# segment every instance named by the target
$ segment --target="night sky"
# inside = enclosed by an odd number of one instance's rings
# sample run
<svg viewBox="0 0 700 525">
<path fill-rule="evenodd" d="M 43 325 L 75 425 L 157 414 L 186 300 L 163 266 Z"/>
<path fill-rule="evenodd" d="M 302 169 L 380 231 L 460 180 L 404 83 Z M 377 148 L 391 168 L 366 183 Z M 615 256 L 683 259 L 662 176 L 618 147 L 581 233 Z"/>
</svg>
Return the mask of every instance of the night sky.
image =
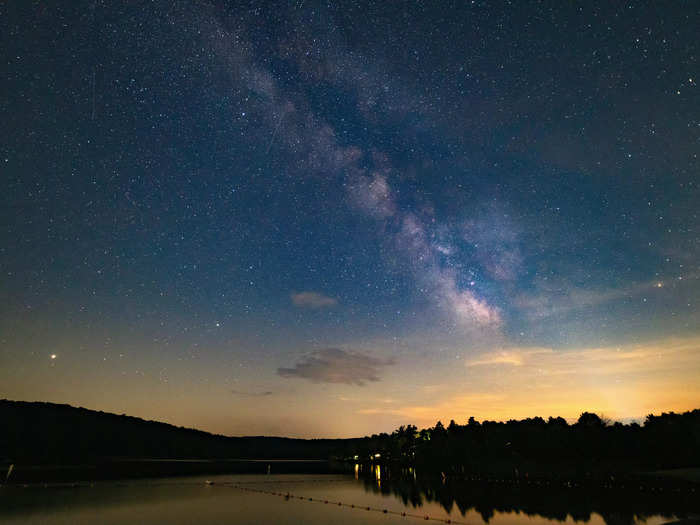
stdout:
<svg viewBox="0 0 700 525">
<path fill-rule="evenodd" d="M 10 0 L 0 5 L 0 397 L 66 403 L 234 435 L 353 436 L 389 431 L 401 424 L 553 416 L 576 418 L 585 409 L 623 420 L 700 407 L 700 135 L 699 4 L 695 2 L 565 2 L 401 1 L 321 3 L 305 0 L 278 3 L 168 0 L 133 2 L 34 2 Z"/>
</svg>

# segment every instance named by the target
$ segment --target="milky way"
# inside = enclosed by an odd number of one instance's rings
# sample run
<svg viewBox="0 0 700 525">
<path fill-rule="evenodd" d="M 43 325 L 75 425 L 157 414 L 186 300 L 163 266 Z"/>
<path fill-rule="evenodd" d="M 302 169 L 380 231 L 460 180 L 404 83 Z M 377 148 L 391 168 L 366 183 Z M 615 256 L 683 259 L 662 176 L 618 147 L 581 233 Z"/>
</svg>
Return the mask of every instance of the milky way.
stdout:
<svg viewBox="0 0 700 525">
<path fill-rule="evenodd" d="M 237 3 L 158 1 L 136 6 L 97 1 L 48 6 L 15 1 L 0 7 L 2 50 L 1 230 L 0 397 L 62 402 L 228 433 L 345 436 L 386 431 L 406 422 L 425 426 L 441 419 L 577 416 L 582 410 L 597 410 L 617 419 L 700 406 L 700 246 L 699 191 L 700 107 L 697 37 L 700 8 L 689 4 L 610 5 L 462 2 Z"/>
</svg>

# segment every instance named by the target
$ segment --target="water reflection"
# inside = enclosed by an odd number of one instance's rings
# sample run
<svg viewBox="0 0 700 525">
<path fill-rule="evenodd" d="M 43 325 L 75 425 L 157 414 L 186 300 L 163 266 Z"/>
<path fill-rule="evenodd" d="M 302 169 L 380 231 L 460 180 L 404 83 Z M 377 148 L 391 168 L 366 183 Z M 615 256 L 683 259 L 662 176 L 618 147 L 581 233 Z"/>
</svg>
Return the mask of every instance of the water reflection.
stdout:
<svg viewBox="0 0 700 525">
<path fill-rule="evenodd" d="M 403 469 L 398 472 L 375 468 L 370 476 L 361 476 L 365 491 L 394 496 L 407 506 L 417 508 L 430 504 L 438 503 L 448 514 L 458 513 L 464 516 L 471 511 L 476 511 L 486 523 L 499 513 L 521 513 L 529 517 L 538 517 L 560 521 L 589 522 L 594 514 L 599 514 L 607 525 L 631 525 L 646 521 L 653 516 L 662 517 L 665 521 L 700 518 L 700 499 L 695 491 L 690 489 L 661 491 L 657 489 L 635 487 L 623 489 L 613 489 L 601 487 L 575 488 L 564 486 L 548 486 L 544 484 L 511 483 L 504 480 L 490 482 L 454 481 L 444 476 L 431 479 L 423 479 L 417 476 L 414 469 Z"/>
<path fill-rule="evenodd" d="M 373 465 L 372 469 L 373 469 L 377 486 L 377 488 L 381 490 L 381 469 L 380 465 L 376 464 L 377 465 Z"/>
<path fill-rule="evenodd" d="M 439 476 L 433 480 L 422 479 L 412 468 L 394 472 L 385 465 L 357 464 L 349 465 L 345 475 L 270 474 L 155 479 L 54 486 L 6 486 L 0 488 L 0 522 L 10 525 L 37 521 L 50 525 L 83 522 L 104 525 L 138 521 L 145 524 L 225 523 L 248 524 L 274 523 L 337 524 L 379 524 L 408 523 L 402 513 L 480 525 L 482 519 L 492 525 L 552 525 L 550 521 L 588 522 L 592 525 L 642 525 L 658 525 L 676 519 L 698 515 L 700 503 L 693 500 L 694 493 L 682 492 L 662 496 L 618 491 L 567 489 L 560 487 L 536 487 L 454 481 Z M 236 483 L 253 491 L 235 488 Z M 341 506 L 325 502 L 343 502 Z"/>
</svg>

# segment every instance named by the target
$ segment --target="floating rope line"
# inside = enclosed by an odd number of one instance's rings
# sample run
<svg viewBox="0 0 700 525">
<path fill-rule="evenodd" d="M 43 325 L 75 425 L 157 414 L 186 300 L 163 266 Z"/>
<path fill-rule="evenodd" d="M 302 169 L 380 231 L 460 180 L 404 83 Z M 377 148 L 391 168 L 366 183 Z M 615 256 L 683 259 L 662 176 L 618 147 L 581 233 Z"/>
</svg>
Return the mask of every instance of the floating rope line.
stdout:
<svg viewBox="0 0 700 525">
<path fill-rule="evenodd" d="M 14 483 L 0 484 L 0 487 L 31 488 L 80 488 L 100 486 L 128 487 L 134 485 L 152 487 L 160 487 L 165 486 L 174 487 L 202 485 L 202 481 L 150 481 L 146 479 L 136 478 L 132 480 L 113 481 L 105 480 L 74 482 L 54 482 Z M 237 481 L 204 481 L 205 485 L 235 485 L 239 486 L 260 484 L 319 483 L 352 481 L 352 478 L 335 478 L 327 479 L 319 478 L 317 479 L 284 479 Z M 629 483 L 616 485 L 611 483 L 605 483 L 599 486 L 604 489 L 634 490 L 664 493 L 693 493 L 697 491 L 696 486 L 676 487 L 669 487 Z M 583 488 L 579 483 L 565 482 L 550 483 L 549 481 L 515 481 L 509 480 L 468 478 L 467 481 L 476 481 L 480 483 L 513 483 L 519 486 L 526 486 L 549 487 L 574 489 Z M 454 521 L 450 523 L 458 523 Z"/>
<path fill-rule="evenodd" d="M 344 478 L 337 478 L 325 479 L 321 478 L 317 479 L 287 479 L 265 480 L 237 481 L 228 481 L 218 482 L 221 484 L 230 484 L 234 483 L 238 485 L 255 484 L 269 484 L 292 483 L 306 483 L 329 482 L 343 482 L 354 481 L 354 478 L 348 477 Z"/>
<path fill-rule="evenodd" d="M 289 492 L 279 492 L 253 488 L 249 486 L 228 482 L 230 483 L 222 483 L 221 485 L 238 489 L 243 491 L 275 496 L 282 497 L 286 500 L 296 499 L 307 502 L 337 506 L 360 510 L 423 520 L 450 524 L 469 525 L 467 522 L 460 521 L 449 518 L 444 518 L 432 517 L 429 515 L 416 514 L 404 511 L 397 511 L 384 508 L 353 504 L 330 500 L 323 498 L 316 498 L 297 495 Z"/>
<path fill-rule="evenodd" d="M 121 488 L 133 486 L 158 487 L 179 487 L 209 485 L 228 485 L 235 483 L 240 485 L 247 484 L 263 484 L 308 483 L 345 482 L 352 481 L 352 478 L 312 479 L 308 480 L 304 479 L 290 479 L 239 481 L 211 481 L 207 480 L 203 482 L 201 480 L 193 481 L 152 481 L 142 478 L 133 478 L 135 479 L 118 481 L 110 480 L 83 481 L 77 482 L 43 482 L 21 483 L 12 483 L 4 484 L 0 483 L 0 487 L 29 488 L 91 488 L 97 486 L 104 487 L 109 486 Z"/>
</svg>

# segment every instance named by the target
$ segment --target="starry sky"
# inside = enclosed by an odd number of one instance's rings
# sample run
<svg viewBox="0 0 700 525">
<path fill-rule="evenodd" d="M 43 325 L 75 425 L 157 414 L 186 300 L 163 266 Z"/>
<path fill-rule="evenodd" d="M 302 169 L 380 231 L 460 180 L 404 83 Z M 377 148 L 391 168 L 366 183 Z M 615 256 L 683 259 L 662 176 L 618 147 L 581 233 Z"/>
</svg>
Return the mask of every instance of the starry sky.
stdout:
<svg viewBox="0 0 700 525">
<path fill-rule="evenodd" d="M 0 398 L 59 402 L 164 421 L 230 435 L 357 436 L 391 430 L 401 424 L 433 425 L 437 421 L 561 416 L 574 419 L 586 409 L 624 420 L 654 412 L 700 408 L 700 90 L 699 50 L 700 5 L 693 2 L 545 2 L 425 1 L 339 2 L 109 1 L 35 2 L 11 0 L 0 7 Z"/>
</svg>

